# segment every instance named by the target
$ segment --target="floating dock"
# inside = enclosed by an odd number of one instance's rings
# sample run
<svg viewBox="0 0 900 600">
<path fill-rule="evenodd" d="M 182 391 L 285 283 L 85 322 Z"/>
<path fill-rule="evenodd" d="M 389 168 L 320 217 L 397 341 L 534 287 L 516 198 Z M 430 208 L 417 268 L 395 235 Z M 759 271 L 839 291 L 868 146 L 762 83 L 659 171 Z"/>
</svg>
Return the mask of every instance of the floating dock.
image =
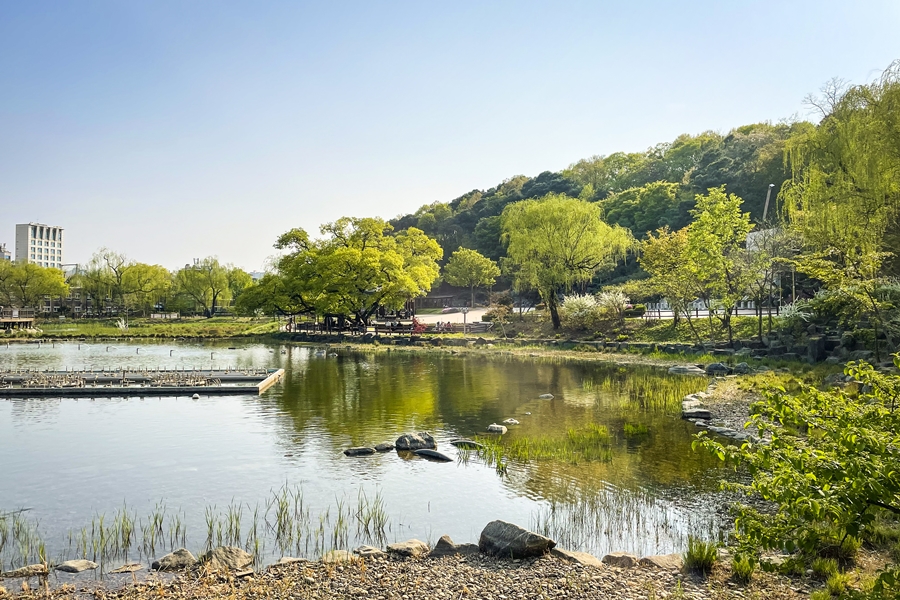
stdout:
<svg viewBox="0 0 900 600">
<path fill-rule="evenodd" d="M 190 370 L 120 370 L 44 371 L 0 371 L 0 398 L 45 397 L 129 397 L 201 395 L 207 396 L 261 394 L 284 377 L 284 369 Z"/>
</svg>

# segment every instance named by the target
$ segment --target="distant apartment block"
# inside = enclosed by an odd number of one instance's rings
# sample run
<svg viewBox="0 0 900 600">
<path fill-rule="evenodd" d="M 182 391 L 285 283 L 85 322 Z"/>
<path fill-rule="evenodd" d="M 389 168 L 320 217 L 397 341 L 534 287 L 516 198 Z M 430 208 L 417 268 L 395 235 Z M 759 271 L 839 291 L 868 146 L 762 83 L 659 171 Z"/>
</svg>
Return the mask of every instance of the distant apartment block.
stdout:
<svg viewBox="0 0 900 600">
<path fill-rule="evenodd" d="M 11 253 L 6 247 L 6 243 L 0 243 L 0 260 L 11 261 L 12 257 Z"/>
<path fill-rule="evenodd" d="M 33 263 L 45 267 L 61 268 L 63 261 L 63 228 L 38 223 L 16 224 L 15 258 L 17 262 Z"/>
</svg>

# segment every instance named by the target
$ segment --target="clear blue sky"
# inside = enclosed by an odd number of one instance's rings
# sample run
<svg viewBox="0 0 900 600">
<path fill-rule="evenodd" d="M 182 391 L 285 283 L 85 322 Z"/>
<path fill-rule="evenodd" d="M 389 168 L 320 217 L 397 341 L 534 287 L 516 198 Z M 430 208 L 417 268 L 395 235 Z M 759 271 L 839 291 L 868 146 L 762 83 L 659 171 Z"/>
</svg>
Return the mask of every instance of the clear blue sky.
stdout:
<svg viewBox="0 0 900 600">
<path fill-rule="evenodd" d="M 12 246 L 16 222 L 39 221 L 67 228 L 66 262 L 84 262 L 103 245 L 140 260 L 176 268 L 196 257 L 213 255 L 249 270 L 262 268 L 277 235 L 296 225 L 315 232 L 320 224 L 344 215 L 393 217 L 434 201 L 447 201 L 472 189 L 490 187 L 511 176 L 560 169 L 581 158 L 620 150 L 638 151 L 686 132 L 726 131 L 738 125 L 805 115 L 802 99 L 834 75 L 858 83 L 869 81 L 899 56 L 900 4 L 894 0 L 872 1 L 658 2 L 301 2 L 155 1 L 15 2 L 0 2 L 0 240 Z"/>
</svg>

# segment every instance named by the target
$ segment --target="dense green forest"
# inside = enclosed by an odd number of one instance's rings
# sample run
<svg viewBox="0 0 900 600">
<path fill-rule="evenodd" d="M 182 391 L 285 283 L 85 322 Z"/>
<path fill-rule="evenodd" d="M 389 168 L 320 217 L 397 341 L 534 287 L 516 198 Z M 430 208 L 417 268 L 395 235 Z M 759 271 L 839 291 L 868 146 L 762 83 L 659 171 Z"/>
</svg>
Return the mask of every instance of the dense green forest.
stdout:
<svg viewBox="0 0 900 600">
<path fill-rule="evenodd" d="M 788 140 L 816 128 L 810 122 L 785 124 L 762 123 L 738 127 L 725 135 L 713 132 L 681 135 L 673 141 L 659 144 L 643 152 L 622 152 L 582 159 L 560 172 L 546 171 L 534 177 L 517 175 L 487 190 L 473 190 L 451 201 L 426 204 L 413 214 L 400 216 L 390 222 L 396 230 L 417 227 L 436 239 L 448 253 L 462 245 L 497 261 L 507 254 L 501 239 L 500 216 L 507 205 L 523 200 L 543 197 L 550 193 L 561 194 L 599 204 L 606 222 L 628 228 L 638 240 L 660 227 L 679 229 L 690 223 L 696 195 L 705 193 L 709 188 L 725 185 L 728 192 L 744 199 L 743 207 L 755 222 L 761 220 L 769 184 L 774 184 L 773 205 L 778 191 L 791 174 L 784 156 Z"/>
</svg>

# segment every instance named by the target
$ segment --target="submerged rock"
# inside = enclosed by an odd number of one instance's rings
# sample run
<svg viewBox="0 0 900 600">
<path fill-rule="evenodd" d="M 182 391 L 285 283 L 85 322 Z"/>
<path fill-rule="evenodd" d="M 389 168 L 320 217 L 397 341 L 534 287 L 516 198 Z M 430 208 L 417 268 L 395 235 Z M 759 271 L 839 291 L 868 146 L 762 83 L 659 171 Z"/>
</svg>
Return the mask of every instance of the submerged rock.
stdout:
<svg viewBox="0 0 900 600">
<path fill-rule="evenodd" d="M 376 444 L 375 448 L 376 452 L 385 452 L 389 451 L 394 450 L 395 446 L 393 443 L 387 442 Z"/>
<path fill-rule="evenodd" d="M 98 568 L 99 564 L 85 559 L 76 559 L 74 560 L 70 560 L 59 564 L 54 567 L 57 570 L 69 573 L 79 573 L 88 570 L 92 570 Z"/>
<path fill-rule="evenodd" d="M 543 555 L 556 546 L 556 542 L 544 536 L 527 530 L 514 524 L 500 520 L 496 520 L 487 524 L 480 536 L 479 543 L 479 548 L 481 552 L 499 557 L 517 559 Z"/>
<path fill-rule="evenodd" d="M 197 563 L 197 559 L 185 548 L 180 548 L 168 554 L 153 562 L 151 568 L 158 571 L 175 571 L 187 569 Z"/>
<path fill-rule="evenodd" d="M 344 449 L 343 453 L 347 456 L 359 456 L 375 454 L 376 450 L 375 448 L 367 447 L 353 447 L 353 448 Z"/>
<path fill-rule="evenodd" d="M 473 440 L 465 439 L 457 439 L 450 442 L 453 445 L 460 448 L 475 449 L 479 449 L 484 447 L 482 444 Z"/>
<path fill-rule="evenodd" d="M 503 421 L 503 423 L 507 425 L 518 425 L 519 421 L 513 418 L 509 418 Z"/>
<path fill-rule="evenodd" d="M 451 462 L 453 459 L 438 451 L 429 449 L 421 449 L 414 451 L 414 454 L 428 458 L 434 460 L 444 462 Z"/>
<path fill-rule="evenodd" d="M 427 432 L 420 432 L 416 433 L 409 433 L 401 435 L 395 442 L 396 449 L 402 451 L 413 451 L 421 449 L 436 449 L 436 443 L 433 437 Z"/>
<path fill-rule="evenodd" d="M 676 365 L 669 368 L 667 373 L 671 374 L 700 375 L 706 375 L 706 371 L 700 368 L 695 365 Z"/>
<path fill-rule="evenodd" d="M 141 570 L 145 567 L 139 563 L 127 563 L 119 567 L 110 571 L 110 573 L 114 574 L 129 573 L 133 573 Z"/>
<path fill-rule="evenodd" d="M 29 577 L 47 575 L 49 571 L 46 565 L 42 564 L 33 564 L 10 571 L 0 573 L 0 577 L 7 578 L 25 578 Z"/>
<path fill-rule="evenodd" d="M 489 433 L 506 434 L 508 430 L 506 426 L 496 424 L 492 424 L 487 427 L 487 432 Z"/>
<path fill-rule="evenodd" d="M 203 555 L 200 560 L 210 568 L 219 571 L 240 571 L 245 569 L 251 565 L 254 557 L 239 547 L 225 546 L 227 547 L 218 547 Z"/>
</svg>

